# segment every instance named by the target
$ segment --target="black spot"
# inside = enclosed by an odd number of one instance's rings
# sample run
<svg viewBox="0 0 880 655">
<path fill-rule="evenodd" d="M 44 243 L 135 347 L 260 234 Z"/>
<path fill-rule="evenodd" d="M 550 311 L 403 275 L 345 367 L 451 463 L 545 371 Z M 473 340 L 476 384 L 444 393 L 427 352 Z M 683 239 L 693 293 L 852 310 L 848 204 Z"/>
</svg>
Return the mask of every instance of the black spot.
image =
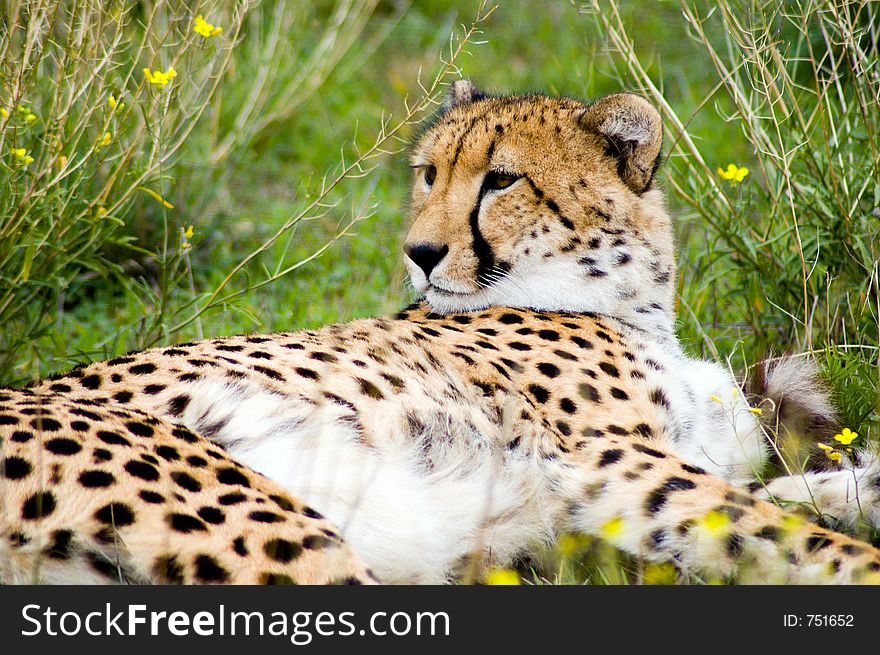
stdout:
<svg viewBox="0 0 880 655">
<path fill-rule="evenodd" d="M 611 449 L 603 452 L 600 458 L 598 466 L 601 468 L 618 462 L 624 455 L 625 451 L 621 449 Z"/>
<path fill-rule="evenodd" d="M 292 502 L 288 499 L 282 496 L 274 495 L 270 495 L 270 498 L 283 510 L 292 512 L 296 510 Z"/>
<path fill-rule="evenodd" d="M 580 383 L 578 387 L 578 391 L 581 397 L 592 402 L 600 402 L 600 396 L 598 390 L 593 385 L 586 383 Z"/>
<path fill-rule="evenodd" d="M 197 455 L 191 455 L 186 458 L 187 463 L 195 468 L 204 468 L 208 464 L 207 460 Z"/>
<path fill-rule="evenodd" d="M 18 443 L 25 443 L 33 439 L 33 435 L 31 432 L 18 430 L 14 432 L 11 437 L 11 441 Z"/>
<path fill-rule="evenodd" d="M 523 322 L 523 319 L 520 315 L 512 313 L 506 313 L 499 317 L 499 321 L 504 324 L 518 324 Z"/>
<path fill-rule="evenodd" d="M 195 575 L 198 580 L 208 583 L 224 583 L 229 581 L 231 574 L 212 557 L 208 555 L 202 554 L 196 557 L 195 564 Z"/>
<path fill-rule="evenodd" d="M 275 523 L 284 521 L 284 517 L 273 512 L 265 511 L 253 511 L 248 516 L 248 518 L 254 521 L 262 523 Z"/>
<path fill-rule="evenodd" d="M 318 380 L 319 376 L 317 372 L 311 369 L 300 367 L 294 369 L 296 373 L 302 377 L 307 379 Z"/>
<path fill-rule="evenodd" d="M 250 486 L 248 478 L 244 474 L 232 467 L 228 467 L 217 470 L 217 479 L 221 484 L 230 485 L 239 485 L 244 487 L 248 487 Z"/>
<path fill-rule="evenodd" d="M 209 506 L 204 506 L 197 511 L 198 516 L 207 523 L 218 525 L 224 523 L 225 519 L 225 515 L 223 511 L 218 508 Z"/>
<path fill-rule="evenodd" d="M 667 409 L 671 406 L 669 401 L 663 390 L 658 388 L 651 391 L 649 396 L 652 403 L 656 405 L 661 406 Z"/>
<path fill-rule="evenodd" d="M 113 398 L 116 402 L 124 404 L 129 402 L 133 398 L 133 393 L 129 391 L 120 391 L 113 394 Z"/>
<path fill-rule="evenodd" d="M 140 437 L 152 437 L 154 433 L 154 429 L 145 423 L 135 422 L 127 422 L 125 425 L 128 430 L 133 434 Z"/>
<path fill-rule="evenodd" d="M 150 490 L 141 490 L 138 495 L 143 501 L 152 504 L 159 504 L 164 502 L 164 497 L 160 494 Z"/>
<path fill-rule="evenodd" d="M 65 438 L 54 438 L 45 442 L 44 447 L 50 452 L 57 455 L 68 456 L 74 455 L 78 453 L 83 449 L 80 443 L 74 440 Z"/>
<path fill-rule="evenodd" d="M 507 345 L 512 349 L 520 351 L 527 351 L 531 350 L 531 346 L 527 344 L 520 342 L 511 342 Z"/>
<path fill-rule="evenodd" d="M 730 557 L 738 557 L 743 553 L 744 547 L 744 540 L 742 536 L 734 532 L 727 536 L 725 547 L 727 552 Z"/>
<path fill-rule="evenodd" d="M 725 495 L 724 499 L 728 502 L 748 507 L 754 506 L 756 501 L 750 496 L 740 493 L 732 491 L 728 491 Z"/>
<path fill-rule="evenodd" d="M 303 539 L 303 548 L 310 550 L 318 550 L 326 548 L 335 543 L 323 536 L 319 535 L 309 535 Z"/>
<path fill-rule="evenodd" d="M 156 467 L 148 463 L 137 460 L 131 460 L 125 464 L 124 468 L 130 475 L 146 481 L 155 481 L 159 479 L 160 475 Z"/>
<path fill-rule="evenodd" d="M 572 431 L 570 426 L 567 422 L 561 421 L 557 421 L 556 424 L 557 429 L 564 435 L 569 436 Z"/>
<path fill-rule="evenodd" d="M 289 575 L 273 573 L 263 573 L 260 577 L 260 584 L 267 585 L 295 585 L 296 583 Z"/>
<path fill-rule="evenodd" d="M 559 376 L 561 371 L 557 366 L 551 363 L 539 363 L 537 367 L 540 372 L 544 375 L 550 378 L 555 378 Z"/>
<path fill-rule="evenodd" d="M 51 536 L 52 540 L 46 551 L 48 556 L 53 559 L 66 560 L 70 558 L 70 549 L 73 533 L 71 530 L 55 530 Z"/>
<path fill-rule="evenodd" d="M 157 368 L 154 364 L 150 363 L 144 363 L 133 366 L 128 369 L 129 373 L 136 375 L 142 375 L 151 373 L 155 372 Z"/>
<path fill-rule="evenodd" d="M 549 341 L 558 341 L 560 337 L 558 332 L 551 330 L 538 330 L 538 336 L 542 339 Z"/>
<path fill-rule="evenodd" d="M 324 516 L 309 506 L 305 506 L 302 510 L 302 514 L 306 517 L 319 520 L 324 518 Z"/>
<path fill-rule="evenodd" d="M 303 549 L 300 544 L 290 541 L 282 539 L 273 539 L 266 542 L 263 547 L 264 553 L 271 559 L 283 563 L 287 563 L 300 556 Z"/>
<path fill-rule="evenodd" d="M 577 407 L 575 403 L 571 399 L 567 398 L 562 398 L 559 402 L 560 409 L 565 412 L 569 414 L 573 414 L 577 411 Z"/>
<path fill-rule="evenodd" d="M 249 553 L 248 549 L 247 549 L 244 537 L 240 536 L 233 539 L 233 549 L 235 553 L 242 557 L 246 557 Z"/>
<path fill-rule="evenodd" d="M 187 473 L 182 471 L 175 471 L 170 474 L 172 479 L 179 487 L 191 492 L 197 492 L 201 491 L 202 487 L 201 483 L 193 477 Z"/>
<path fill-rule="evenodd" d="M 615 387 L 611 387 L 610 392 L 613 397 L 619 400 L 629 400 L 628 394 L 623 390 L 619 388 Z M 602 365 L 600 362 L 600 368 Z"/>
<path fill-rule="evenodd" d="M 756 537 L 776 542 L 780 540 L 781 536 L 781 530 L 776 526 L 770 525 L 766 525 L 757 532 L 755 534 Z"/>
<path fill-rule="evenodd" d="M 62 393 L 66 393 L 71 391 L 73 389 L 69 385 L 61 383 L 55 383 L 50 386 L 50 390 L 55 392 Z"/>
<path fill-rule="evenodd" d="M 170 446 L 163 445 L 156 448 L 156 453 L 161 457 L 167 461 L 176 461 L 180 459 L 180 455 L 176 449 Z"/>
<path fill-rule="evenodd" d="M 81 485 L 87 488 L 98 488 L 109 487 L 115 483 L 115 478 L 110 472 L 99 470 L 89 470 L 81 473 L 78 478 Z"/>
<path fill-rule="evenodd" d="M 530 384 L 528 388 L 529 391 L 535 398 L 539 403 L 546 403 L 549 397 L 549 393 L 547 389 L 539 385 L 535 384 Z"/>
<path fill-rule="evenodd" d="M 272 368 L 266 367 L 259 365 L 254 365 L 252 369 L 272 379 L 280 381 L 285 381 L 284 376 L 279 372 Z"/>
<path fill-rule="evenodd" d="M 161 384 L 150 384 L 144 387 L 143 392 L 148 395 L 155 395 L 159 393 L 165 389 L 167 385 Z"/>
<path fill-rule="evenodd" d="M 198 437 L 189 430 L 181 426 L 177 426 L 172 429 L 172 435 L 177 438 L 188 443 L 196 443 L 199 441 Z"/>
<path fill-rule="evenodd" d="M 183 533 L 189 533 L 197 531 L 207 531 L 206 525 L 199 519 L 190 515 L 178 513 L 170 513 L 166 519 L 173 530 Z"/>
<path fill-rule="evenodd" d="M 101 386 L 102 380 L 100 376 L 96 374 L 90 374 L 80 379 L 80 384 L 84 387 L 91 390 L 96 390 Z"/>
<path fill-rule="evenodd" d="M 662 459 L 666 457 L 664 453 L 642 444 L 638 443 L 634 443 L 632 447 L 636 451 L 640 453 L 648 455 L 655 458 Z"/>
<path fill-rule="evenodd" d="M 106 555 L 92 550 L 88 550 L 85 555 L 88 562 L 92 569 L 104 576 L 118 581 L 124 574 L 117 562 L 108 559 Z"/>
<path fill-rule="evenodd" d="M 646 439 L 650 438 L 654 436 L 653 429 L 646 423 L 637 424 L 633 430 L 634 434 L 635 433 Z"/>
<path fill-rule="evenodd" d="M 184 356 L 188 354 L 187 351 L 181 349 L 175 348 L 171 348 L 163 351 L 163 355 L 168 356 Z"/>
<path fill-rule="evenodd" d="M 134 511 L 127 505 L 123 503 L 112 502 L 97 510 L 94 514 L 94 518 L 100 522 L 113 527 L 124 527 L 134 523 L 135 517 Z"/>
<path fill-rule="evenodd" d="M 130 442 L 117 433 L 110 431 L 100 431 L 96 434 L 100 440 L 109 445 L 131 446 Z"/>
<path fill-rule="evenodd" d="M 668 500 L 668 496 L 672 491 L 693 490 L 697 486 L 690 480 L 673 476 L 666 480 L 662 485 L 651 492 L 648 497 L 646 504 L 646 509 L 650 514 L 654 514 L 660 511 L 664 507 Z"/>
<path fill-rule="evenodd" d="M 152 571 L 155 577 L 163 583 L 181 585 L 185 583 L 183 568 L 175 557 L 171 555 L 165 555 L 157 558 L 154 562 L 152 567 Z"/>
<path fill-rule="evenodd" d="M 11 456 L 5 458 L 0 466 L 0 471 L 6 479 L 13 480 L 22 479 L 31 473 L 32 467 L 28 461 L 22 458 L 15 456 Z"/>
<path fill-rule="evenodd" d="M 247 498 L 244 494 L 238 493 L 232 493 L 221 495 L 218 499 L 218 503 L 225 506 L 235 505 L 240 503 L 246 500 Z"/>
<path fill-rule="evenodd" d="M 833 541 L 824 535 L 814 534 L 807 538 L 806 545 L 807 548 L 811 553 L 825 548 L 831 545 Z"/>
<path fill-rule="evenodd" d="M 372 398 L 379 400 L 384 399 L 384 395 L 380 389 L 373 383 L 362 378 L 356 378 L 357 381 L 360 387 L 361 393 Z"/>
<path fill-rule="evenodd" d="M 93 457 L 95 462 L 101 462 L 108 461 L 112 460 L 113 456 L 109 450 L 102 448 L 95 448 L 93 451 Z"/>
<path fill-rule="evenodd" d="M 608 375 L 614 378 L 619 378 L 619 373 L 618 368 L 609 362 L 599 362 L 599 368 Z"/>
<path fill-rule="evenodd" d="M 681 467 L 684 471 L 692 474 L 701 475 L 705 475 L 706 471 L 699 467 L 684 463 Z"/>
<path fill-rule="evenodd" d="M 60 430 L 61 424 L 55 419 L 43 417 L 38 417 L 30 420 L 30 424 L 35 430 L 46 432 L 54 432 Z"/>
</svg>

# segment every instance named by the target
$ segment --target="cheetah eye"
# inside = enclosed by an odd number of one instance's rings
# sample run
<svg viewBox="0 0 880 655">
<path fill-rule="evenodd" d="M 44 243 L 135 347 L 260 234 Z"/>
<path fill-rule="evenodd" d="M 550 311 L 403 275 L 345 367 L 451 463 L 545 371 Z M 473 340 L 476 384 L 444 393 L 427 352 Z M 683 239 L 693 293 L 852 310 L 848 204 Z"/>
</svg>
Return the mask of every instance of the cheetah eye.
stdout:
<svg viewBox="0 0 880 655">
<path fill-rule="evenodd" d="M 424 177 L 425 182 L 428 186 L 432 186 L 436 178 L 437 171 L 436 166 L 432 165 L 425 166 Z"/>
<path fill-rule="evenodd" d="M 510 186 L 520 178 L 518 176 L 491 171 L 486 174 L 483 183 L 484 190 L 499 190 L 504 189 Z"/>
</svg>

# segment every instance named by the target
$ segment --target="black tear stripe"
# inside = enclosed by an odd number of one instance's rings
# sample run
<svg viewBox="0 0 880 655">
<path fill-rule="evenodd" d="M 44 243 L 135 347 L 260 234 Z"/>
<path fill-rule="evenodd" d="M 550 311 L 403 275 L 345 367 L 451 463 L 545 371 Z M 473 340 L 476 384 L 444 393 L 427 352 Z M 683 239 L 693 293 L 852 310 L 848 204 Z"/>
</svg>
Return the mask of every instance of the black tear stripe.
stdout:
<svg viewBox="0 0 880 655">
<path fill-rule="evenodd" d="M 494 267 L 495 259 L 493 251 L 490 245 L 485 239 L 482 234 L 479 227 L 479 215 L 482 201 L 485 191 L 482 186 L 479 191 L 476 203 L 471 212 L 469 221 L 472 235 L 473 250 L 477 260 L 477 266 L 476 277 L 478 284 L 487 286 L 491 283 L 488 278 L 489 274 Z"/>
</svg>

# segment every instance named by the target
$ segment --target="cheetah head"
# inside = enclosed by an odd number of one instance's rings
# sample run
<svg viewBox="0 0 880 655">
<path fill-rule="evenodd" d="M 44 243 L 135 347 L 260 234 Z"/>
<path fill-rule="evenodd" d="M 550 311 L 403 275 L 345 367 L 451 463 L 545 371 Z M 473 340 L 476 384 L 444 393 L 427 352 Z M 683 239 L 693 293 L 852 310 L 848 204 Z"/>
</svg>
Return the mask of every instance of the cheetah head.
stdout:
<svg viewBox="0 0 880 655">
<path fill-rule="evenodd" d="M 456 81 L 437 115 L 416 144 L 411 154 L 413 223 L 405 241 L 405 262 L 412 283 L 437 313 L 469 311 L 500 305 L 549 311 L 596 312 L 635 322 L 651 329 L 672 330 L 674 259 L 671 227 L 661 191 L 652 183 L 660 158 L 662 128 L 659 113 L 642 97 L 625 93 L 610 95 L 591 103 L 539 95 L 491 97 L 477 90 L 469 81 Z"/>
</svg>

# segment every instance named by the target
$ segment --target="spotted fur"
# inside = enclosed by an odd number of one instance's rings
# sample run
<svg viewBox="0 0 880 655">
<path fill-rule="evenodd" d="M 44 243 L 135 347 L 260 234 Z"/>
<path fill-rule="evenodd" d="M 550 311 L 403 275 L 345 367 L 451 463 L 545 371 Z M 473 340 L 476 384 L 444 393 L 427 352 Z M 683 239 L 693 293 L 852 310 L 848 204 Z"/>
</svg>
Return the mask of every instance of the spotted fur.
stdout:
<svg viewBox="0 0 880 655">
<path fill-rule="evenodd" d="M 0 519 L 0 583 L 96 583 L 225 584 L 372 583 L 371 575 L 342 541 L 334 527 L 315 510 L 293 499 L 285 490 L 230 458 L 224 451 L 188 429 L 132 408 L 56 393 L 50 395 L 3 389 L 0 394 L 0 489 L 4 509 Z"/>
<path fill-rule="evenodd" d="M 414 149 L 413 224 L 406 241 L 407 265 L 414 286 L 426 299 L 398 314 L 301 332 L 229 337 L 146 351 L 84 367 L 38 386 L 39 393 L 71 394 L 100 406 L 134 408 L 181 424 L 224 448 L 235 460 L 271 478 L 329 518 L 364 562 L 386 582 L 445 582 L 464 565 L 502 565 L 566 529 L 607 537 L 627 552 L 653 560 L 673 560 L 685 569 L 787 582 L 867 582 L 880 576 L 880 555 L 873 547 L 794 518 L 743 490 L 767 454 L 754 416 L 726 369 L 685 356 L 672 330 L 675 269 L 670 221 L 654 179 L 661 144 L 660 116 L 643 98 L 623 93 L 589 104 L 539 95 L 493 98 L 459 82 Z M 727 517 L 723 538 L 706 530 L 706 516 Z"/>
</svg>

